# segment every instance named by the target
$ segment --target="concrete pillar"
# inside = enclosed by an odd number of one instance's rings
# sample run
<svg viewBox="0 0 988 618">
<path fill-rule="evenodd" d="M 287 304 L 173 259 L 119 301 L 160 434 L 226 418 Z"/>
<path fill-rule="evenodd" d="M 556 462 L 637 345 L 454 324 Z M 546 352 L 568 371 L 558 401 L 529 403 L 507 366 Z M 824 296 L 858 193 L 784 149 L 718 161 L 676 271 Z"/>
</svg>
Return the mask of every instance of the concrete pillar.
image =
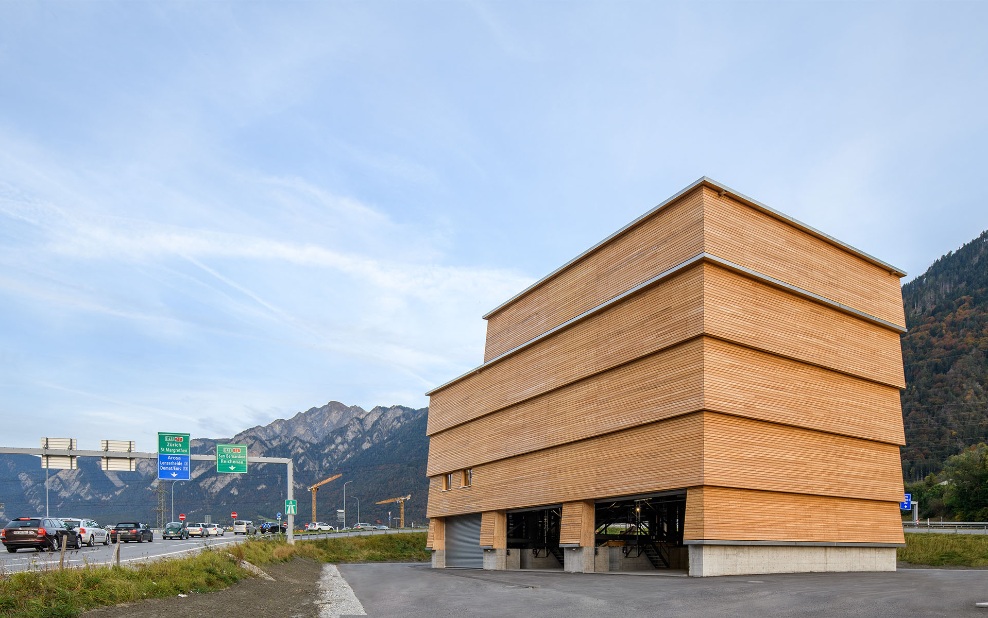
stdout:
<svg viewBox="0 0 988 618">
<path fill-rule="evenodd" d="M 881 546 L 785 545 L 708 544 L 689 544 L 689 575 L 695 577 L 781 573 L 818 572 L 871 572 L 896 570 L 896 547 Z"/>
<path fill-rule="evenodd" d="M 483 549 L 483 569 L 488 570 L 505 570 L 507 566 L 507 516 L 505 511 L 488 511 L 481 514 L 480 544 Z"/>
<path fill-rule="evenodd" d="M 593 573 L 595 564 L 595 547 L 568 547 L 563 550 L 564 554 L 564 571 L 575 573 Z"/>
<path fill-rule="evenodd" d="M 485 548 L 483 551 L 483 568 L 486 570 L 506 570 L 507 566 L 507 549 L 501 549 Z"/>
<path fill-rule="evenodd" d="M 431 560 L 431 568 L 446 568 L 446 554 L 445 550 L 433 550 Z"/>
</svg>

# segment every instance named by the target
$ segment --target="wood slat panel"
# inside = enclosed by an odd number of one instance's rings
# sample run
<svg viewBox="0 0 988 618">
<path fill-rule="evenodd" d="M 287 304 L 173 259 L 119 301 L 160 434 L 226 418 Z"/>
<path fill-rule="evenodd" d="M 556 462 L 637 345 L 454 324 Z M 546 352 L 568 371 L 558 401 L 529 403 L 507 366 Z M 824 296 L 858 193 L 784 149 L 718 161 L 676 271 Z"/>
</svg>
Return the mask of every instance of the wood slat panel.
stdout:
<svg viewBox="0 0 988 618">
<path fill-rule="evenodd" d="M 591 317 L 503 360 L 434 392 L 430 398 L 427 433 L 431 435 L 460 423 L 519 402 L 655 351 L 699 335 L 703 324 L 702 271 L 697 267 L 685 270 L 678 275 L 597 315 Z"/>
<path fill-rule="evenodd" d="M 899 277 L 885 269 L 737 201 L 728 194 L 722 196 L 706 186 L 703 190 L 704 212 L 704 249 L 709 253 L 905 328 L 905 322 Z"/>
<path fill-rule="evenodd" d="M 595 379 L 581 381 L 431 436 L 427 474 L 431 476 L 598 435 L 702 409 L 703 399 L 703 344 L 701 339 L 694 340 L 598 375 Z"/>
<path fill-rule="evenodd" d="M 430 477 L 428 517 L 502 510 L 585 500 L 604 495 L 628 495 L 700 485 L 702 465 L 702 417 L 694 414 L 630 430 L 474 467 L 471 488 L 442 491 L 441 477 Z"/>
<path fill-rule="evenodd" d="M 704 338 L 704 409 L 757 419 L 901 445 L 905 443 L 903 429 L 899 389 L 846 375 L 710 338 Z"/>
<path fill-rule="evenodd" d="M 474 467 L 472 487 L 441 491 L 441 477 L 430 477 L 429 517 L 517 508 L 617 496 L 640 494 L 705 485 L 889 501 L 901 499 L 901 474 L 896 446 L 706 412 L 686 415 L 615 433 Z"/>
<path fill-rule="evenodd" d="M 903 543 L 904 539 L 898 503 L 890 502 L 755 491 L 707 486 L 689 489 L 687 499 L 684 538 L 690 540 L 783 541 L 878 543 Z"/>
<path fill-rule="evenodd" d="M 704 409 L 898 445 L 904 444 L 898 389 L 819 368 L 711 338 L 698 338 L 538 397 L 431 436 L 427 474 L 431 476 Z"/>
<path fill-rule="evenodd" d="M 506 513 L 503 511 L 487 511 L 482 513 L 481 521 L 480 542 L 481 547 L 497 549 L 502 549 L 507 547 L 506 524 Z"/>
<path fill-rule="evenodd" d="M 707 262 L 704 266 L 704 333 L 731 341 L 851 374 L 899 388 L 905 387 L 899 334 L 893 331 L 753 280 Z"/>
<path fill-rule="evenodd" d="M 433 550 L 445 550 L 445 523 L 443 518 L 439 517 L 434 517 L 429 520 L 429 526 L 427 536 L 426 548 Z"/>
<path fill-rule="evenodd" d="M 485 362 L 589 310 L 701 252 L 703 230 L 701 192 L 697 189 L 683 196 L 637 226 L 558 274 L 488 318 Z"/>
<path fill-rule="evenodd" d="M 709 485 L 889 501 L 902 500 L 902 483 L 898 446 L 823 433 L 708 412 L 704 413 L 703 468 L 704 485 Z"/>
<path fill-rule="evenodd" d="M 562 508 L 560 531 L 560 544 L 576 544 L 582 547 L 593 547 L 595 540 L 595 505 L 593 501 L 580 501 L 576 502 L 563 503 Z"/>
</svg>

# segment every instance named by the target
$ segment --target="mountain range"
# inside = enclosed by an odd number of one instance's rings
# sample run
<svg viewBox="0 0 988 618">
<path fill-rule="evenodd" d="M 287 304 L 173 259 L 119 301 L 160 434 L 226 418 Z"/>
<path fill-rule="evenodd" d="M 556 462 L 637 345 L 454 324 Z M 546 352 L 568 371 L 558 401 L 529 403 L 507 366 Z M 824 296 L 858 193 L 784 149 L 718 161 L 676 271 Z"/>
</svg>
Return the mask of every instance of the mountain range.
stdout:
<svg viewBox="0 0 988 618">
<path fill-rule="evenodd" d="M 944 461 L 969 446 L 988 441 L 988 298 L 988 230 L 974 240 L 938 259 L 926 272 L 903 286 L 902 292 L 908 331 L 901 337 L 907 387 L 900 393 L 907 445 L 901 451 L 904 478 L 908 481 L 921 479 L 940 470 Z"/>
<path fill-rule="evenodd" d="M 312 484 L 339 473 L 342 477 L 319 488 L 317 495 L 317 517 L 336 526 L 337 510 L 343 508 L 343 485 L 347 482 L 347 522 L 383 523 L 398 525 L 398 504 L 376 505 L 378 501 L 411 494 L 405 505 L 406 524 L 425 522 L 427 480 L 425 474 L 428 444 L 425 432 L 427 409 L 413 409 L 401 406 L 376 407 L 368 411 L 334 401 L 264 426 L 255 426 L 227 439 L 193 439 L 191 453 L 214 455 L 216 443 L 247 444 L 249 456 L 293 458 L 294 496 L 298 503 L 297 522 L 308 522 L 311 516 Z M 96 457 L 79 458 L 77 470 L 51 470 L 46 498 L 45 474 L 36 456 L 0 456 L 0 519 L 45 512 L 46 499 L 51 515 L 91 517 L 102 523 L 135 518 L 158 525 L 183 512 L 189 521 L 227 522 L 234 510 L 241 519 L 272 520 L 283 510 L 286 496 L 286 467 L 281 464 L 249 464 L 248 474 L 220 474 L 212 461 L 193 461 L 189 482 L 158 481 L 156 460 L 138 460 L 136 472 L 103 472 Z"/>
<path fill-rule="evenodd" d="M 940 470 L 945 460 L 971 445 L 988 441 L 988 232 L 938 259 L 927 271 L 902 287 L 908 331 L 901 338 L 907 387 L 900 393 L 907 444 L 900 450 L 905 481 L 919 480 Z M 424 523 L 428 482 L 425 474 L 428 451 L 426 432 L 427 408 L 376 407 L 368 411 L 334 401 L 263 426 L 255 426 L 227 439 L 193 439 L 191 452 L 213 455 L 217 443 L 247 444 L 251 456 L 290 457 L 294 463 L 294 496 L 298 501 L 298 522 L 311 519 L 311 485 L 339 473 L 341 477 L 320 487 L 317 495 L 318 519 L 336 524 L 336 510 L 343 508 L 343 489 L 346 482 L 348 524 L 360 521 L 397 525 L 398 504 L 376 505 L 378 501 L 411 494 L 405 505 L 406 523 Z M 17 515 L 45 513 L 46 499 L 52 515 L 93 517 L 102 523 L 138 518 L 158 525 L 183 512 L 190 521 L 229 521 L 231 512 L 256 521 L 271 520 L 283 509 L 286 492 L 285 466 L 276 464 L 250 464 L 247 474 L 217 474 L 214 462 L 193 462 L 190 482 L 158 481 L 155 460 L 140 460 L 136 472 L 103 472 L 95 458 L 80 458 L 78 470 L 52 470 L 45 495 L 45 474 L 36 456 L 0 456 L 0 521 Z"/>
</svg>

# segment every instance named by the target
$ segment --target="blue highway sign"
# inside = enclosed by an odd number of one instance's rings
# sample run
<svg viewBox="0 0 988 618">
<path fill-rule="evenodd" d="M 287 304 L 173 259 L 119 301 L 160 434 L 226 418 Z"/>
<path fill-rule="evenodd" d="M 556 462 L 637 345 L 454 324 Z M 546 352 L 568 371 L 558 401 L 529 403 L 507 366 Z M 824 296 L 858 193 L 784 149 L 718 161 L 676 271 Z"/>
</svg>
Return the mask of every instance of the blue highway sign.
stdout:
<svg viewBox="0 0 988 618">
<path fill-rule="evenodd" d="M 912 503 L 911 497 L 911 493 L 904 493 L 904 501 L 900 503 L 900 509 L 908 511 L 912 508 L 911 501 Z"/>
<path fill-rule="evenodd" d="M 163 480 L 169 480 L 186 481 L 190 480 L 190 455 L 164 454 L 158 454 L 158 479 Z"/>
</svg>

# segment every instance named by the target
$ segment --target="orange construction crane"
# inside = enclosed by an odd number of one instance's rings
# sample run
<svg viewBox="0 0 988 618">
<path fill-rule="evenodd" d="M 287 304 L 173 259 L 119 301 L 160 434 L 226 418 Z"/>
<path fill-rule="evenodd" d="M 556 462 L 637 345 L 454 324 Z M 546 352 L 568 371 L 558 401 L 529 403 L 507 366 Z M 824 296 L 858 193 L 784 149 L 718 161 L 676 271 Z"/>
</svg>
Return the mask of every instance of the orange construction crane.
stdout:
<svg viewBox="0 0 988 618">
<path fill-rule="evenodd" d="M 308 488 L 312 494 L 312 504 L 311 508 L 312 522 L 317 522 L 317 514 L 316 499 L 318 488 L 342 476 L 342 474 L 337 474 L 333 476 L 316 483 Z"/>
<path fill-rule="evenodd" d="M 376 504 L 384 504 L 397 502 L 399 504 L 400 516 L 400 528 L 404 528 L 405 526 L 404 503 L 412 497 L 408 494 L 407 496 L 399 497 L 392 498 L 376 502 Z"/>
</svg>

